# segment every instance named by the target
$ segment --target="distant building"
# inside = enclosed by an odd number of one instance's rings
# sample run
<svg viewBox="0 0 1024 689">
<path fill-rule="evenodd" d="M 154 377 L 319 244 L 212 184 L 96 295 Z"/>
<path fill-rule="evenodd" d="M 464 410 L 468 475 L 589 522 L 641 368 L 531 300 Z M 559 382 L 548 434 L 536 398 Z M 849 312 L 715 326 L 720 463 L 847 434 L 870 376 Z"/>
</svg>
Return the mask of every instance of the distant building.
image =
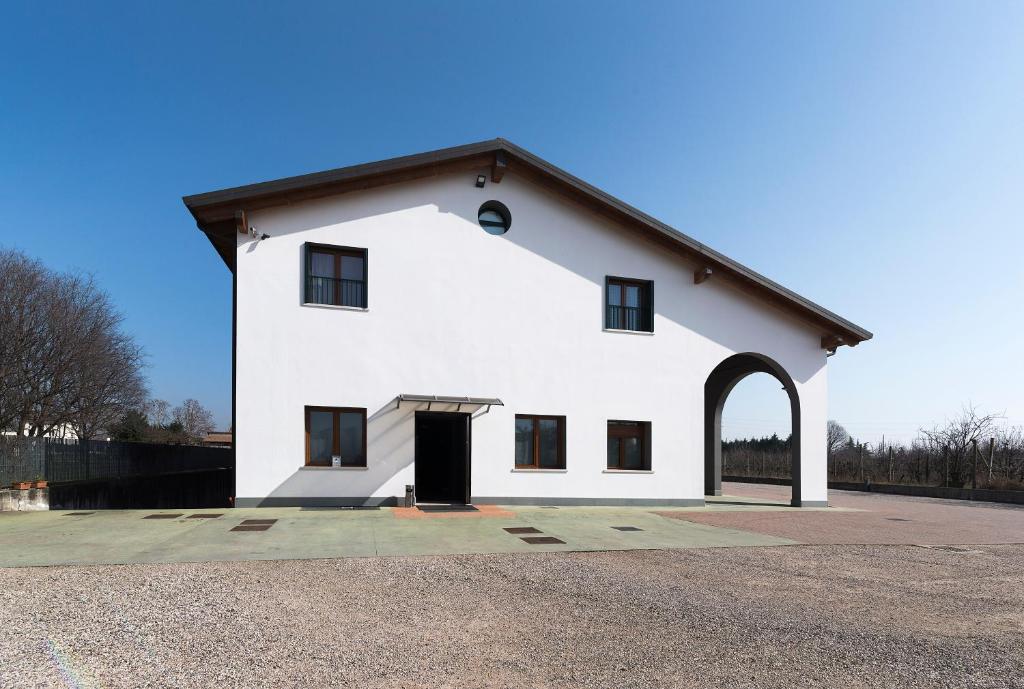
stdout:
<svg viewBox="0 0 1024 689">
<path fill-rule="evenodd" d="M 792 504 L 826 505 L 827 355 L 870 338 L 871 333 L 501 138 L 418 155 L 186 197 L 184 203 L 232 273 L 236 505 L 394 505 L 411 484 L 420 502 L 568 505 L 699 505 L 721 491 L 721 414 L 728 392 L 744 377 L 761 371 L 776 377 L 789 396 L 792 416 Z M 779 253 L 789 250 L 782 237 L 763 243 Z"/>
<path fill-rule="evenodd" d="M 78 436 L 70 424 L 61 424 L 42 436 L 46 438 L 64 440 L 77 440 Z M 0 435 L 5 436 L 28 435 L 29 427 L 27 424 L 20 434 L 13 430 L 4 430 L 0 431 Z"/>
<path fill-rule="evenodd" d="M 233 435 L 231 431 L 213 431 L 208 433 L 201 442 L 202 446 L 219 447 L 231 447 L 233 439 Z"/>
</svg>

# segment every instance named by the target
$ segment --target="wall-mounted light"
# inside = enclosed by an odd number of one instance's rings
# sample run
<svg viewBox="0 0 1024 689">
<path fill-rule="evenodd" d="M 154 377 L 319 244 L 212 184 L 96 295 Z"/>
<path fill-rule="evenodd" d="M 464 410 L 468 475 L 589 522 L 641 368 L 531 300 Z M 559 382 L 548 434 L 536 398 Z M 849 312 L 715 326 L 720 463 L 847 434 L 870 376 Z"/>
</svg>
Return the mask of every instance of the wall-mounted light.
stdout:
<svg viewBox="0 0 1024 689">
<path fill-rule="evenodd" d="M 475 186 L 478 188 L 484 188 L 486 181 L 486 176 L 481 174 L 477 176 Z"/>
</svg>

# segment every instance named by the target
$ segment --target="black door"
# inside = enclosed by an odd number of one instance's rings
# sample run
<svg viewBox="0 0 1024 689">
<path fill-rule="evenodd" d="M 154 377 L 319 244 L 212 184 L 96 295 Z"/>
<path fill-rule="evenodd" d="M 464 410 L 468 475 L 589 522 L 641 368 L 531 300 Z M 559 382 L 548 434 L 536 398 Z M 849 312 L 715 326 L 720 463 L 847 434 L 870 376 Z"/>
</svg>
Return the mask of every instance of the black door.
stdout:
<svg viewBox="0 0 1024 689">
<path fill-rule="evenodd" d="M 470 414 L 427 412 L 417 412 L 415 418 L 415 495 L 418 502 L 460 503 L 465 504 L 469 502 L 470 467 Z"/>
</svg>

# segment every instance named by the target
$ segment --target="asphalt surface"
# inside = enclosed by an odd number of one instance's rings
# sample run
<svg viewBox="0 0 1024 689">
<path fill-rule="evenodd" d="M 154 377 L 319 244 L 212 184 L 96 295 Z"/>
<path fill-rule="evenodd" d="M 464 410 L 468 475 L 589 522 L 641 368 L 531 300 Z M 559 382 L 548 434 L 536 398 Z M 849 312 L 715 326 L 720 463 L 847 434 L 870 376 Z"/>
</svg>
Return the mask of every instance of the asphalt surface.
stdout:
<svg viewBox="0 0 1024 689">
<path fill-rule="evenodd" d="M 572 553 L 549 553 L 0 569 L 0 687 L 200 687 L 217 686 L 300 687 L 1024 687 L 1024 546 L 986 545 L 953 551 L 904 545 L 810 546 Z"/>
</svg>

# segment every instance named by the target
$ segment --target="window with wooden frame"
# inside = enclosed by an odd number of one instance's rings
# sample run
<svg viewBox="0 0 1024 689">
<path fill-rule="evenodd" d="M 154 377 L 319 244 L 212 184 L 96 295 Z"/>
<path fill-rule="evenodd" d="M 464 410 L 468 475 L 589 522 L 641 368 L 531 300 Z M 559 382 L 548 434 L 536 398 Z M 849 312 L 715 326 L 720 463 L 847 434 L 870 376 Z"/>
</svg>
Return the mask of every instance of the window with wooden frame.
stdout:
<svg viewBox="0 0 1024 689">
<path fill-rule="evenodd" d="M 310 466 L 333 466 L 332 457 L 339 456 L 341 466 L 366 467 L 366 408 L 305 406 L 306 464 Z"/>
<path fill-rule="evenodd" d="M 565 416 L 526 415 L 515 415 L 515 469 L 565 469 Z"/>
<path fill-rule="evenodd" d="M 306 248 L 305 290 L 304 303 L 315 304 L 367 308 L 367 249 L 307 243 Z"/>
<path fill-rule="evenodd" d="M 606 302 L 605 319 L 605 328 L 611 330 L 621 330 L 645 332 L 653 332 L 653 281 L 648 281 L 608 276 L 606 280 L 605 297 Z"/>
<path fill-rule="evenodd" d="M 607 430 L 607 469 L 612 470 L 651 470 L 650 449 L 650 422 L 609 420 Z"/>
</svg>

